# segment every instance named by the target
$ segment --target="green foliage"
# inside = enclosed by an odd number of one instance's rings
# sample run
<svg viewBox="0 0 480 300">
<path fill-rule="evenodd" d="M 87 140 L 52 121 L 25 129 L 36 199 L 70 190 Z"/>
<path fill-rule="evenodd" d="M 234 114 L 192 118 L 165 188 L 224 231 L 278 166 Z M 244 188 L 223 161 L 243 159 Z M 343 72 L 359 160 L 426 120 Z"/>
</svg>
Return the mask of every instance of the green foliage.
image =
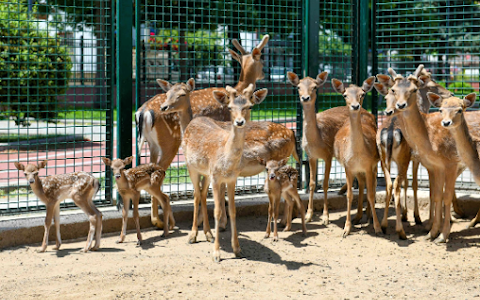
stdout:
<svg viewBox="0 0 480 300">
<path fill-rule="evenodd" d="M 71 72 L 72 64 L 67 48 L 60 45 L 58 40 L 49 36 L 47 32 L 40 29 L 35 19 L 30 19 L 27 12 L 27 7 L 19 3 L 15 5 L 0 3 L 0 97 L 3 107 L 1 114 L 15 116 L 17 124 L 29 125 L 23 119 L 27 117 L 50 120 L 56 117 L 56 97 L 66 92 Z"/>
<path fill-rule="evenodd" d="M 333 30 L 326 30 L 320 27 L 319 34 L 319 52 L 321 56 L 340 56 L 338 55 L 350 56 L 352 52 L 352 48 L 350 44 L 344 42 L 340 36 L 336 35 Z"/>
<path fill-rule="evenodd" d="M 468 83 L 460 81 L 455 81 L 457 82 L 450 83 L 448 86 L 448 90 L 454 93 L 458 97 L 467 95 L 475 92 L 474 88 Z M 441 86 L 446 87 L 446 85 L 444 81 L 439 81 L 441 82 L 438 82 Z"/>
</svg>

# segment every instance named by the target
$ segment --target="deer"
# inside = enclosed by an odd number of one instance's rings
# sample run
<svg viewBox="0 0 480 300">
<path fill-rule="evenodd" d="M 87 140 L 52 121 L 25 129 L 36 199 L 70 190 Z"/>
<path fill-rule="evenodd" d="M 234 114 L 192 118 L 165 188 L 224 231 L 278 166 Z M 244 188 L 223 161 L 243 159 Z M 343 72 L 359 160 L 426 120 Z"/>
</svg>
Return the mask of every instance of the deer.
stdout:
<svg viewBox="0 0 480 300">
<path fill-rule="evenodd" d="M 165 94 L 158 94 L 150 99 L 141 106 L 135 114 L 136 125 L 138 134 L 138 139 L 139 149 L 143 149 L 143 145 L 146 141 L 149 146 L 151 163 L 158 163 L 162 169 L 167 170 L 178 152 L 182 139 L 182 134 L 178 114 L 174 113 L 165 114 L 161 112 L 160 108 L 167 98 Z M 270 35 L 265 35 L 259 44 L 250 53 L 245 50 L 235 38 L 232 43 L 240 53 L 228 49 L 233 59 L 237 61 L 241 64 L 241 71 L 238 82 L 234 89 L 242 91 L 251 84 L 255 84 L 256 81 L 264 78 L 263 65 L 261 58 L 261 52 L 268 42 Z M 221 121 L 230 121 L 230 115 L 228 109 L 220 104 L 212 97 L 212 93 L 216 90 L 226 92 L 224 88 L 215 88 L 213 87 L 191 92 L 192 117 L 205 116 Z M 152 214 L 151 218 L 152 224 L 159 228 L 163 228 L 163 224 L 158 217 L 158 202 L 152 198 Z M 157 82 L 161 87 L 161 81 L 157 80 Z M 169 221 L 173 223 L 174 219 Z"/>
<path fill-rule="evenodd" d="M 46 206 L 46 216 L 44 224 L 45 231 L 42 244 L 38 252 L 45 252 L 48 246 L 49 232 L 53 218 L 55 224 L 56 236 L 56 243 L 55 250 L 60 250 L 62 243 L 60 229 L 60 203 L 67 198 L 72 199 L 77 206 L 88 216 L 90 226 L 86 244 L 82 252 L 87 252 L 90 250 L 98 250 L 100 246 L 102 229 L 102 214 L 93 203 L 93 199 L 97 193 L 100 187 L 99 181 L 91 174 L 84 172 L 76 172 L 65 174 L 52 175 L 42 179 L 39 176 L 39 171 L 47 166 L 47 159 L 36 164 L 29 164 L 25 165 L 19 162 L 14 162 L 15 167 L 20 171 L 23 171 L 26 178 L 32 190 L 35 194 Z M 95 243 L 92 248 L 93 238 L 95 237 Z"/>
<path fill-rule="evenodd" d="M 376 214 L 375 205 L 375 198 L 377 167 L 379 159 L 379 155 L 376 145 L 376 135 L 377 127 L 375 121 L 369 122 L 362 122 L 362 117 L 361 106 L 366 95 L 373 87 L 376 78 L 373 76 L 366 79 L 363 83 L 361 88 L 351 83 L 346 89 L 340 80 L 332 78 L 332 86 L 335 91 L 344 97 L 349 114 L 348 120 L 340 129 L 337 133 L 334 139 L 334 152 L 335 156 L 345 169 L 347 182 L 347 216 L 343 236 L 344 238 L 350 234 L 352 224 L 350 212 L 353 200 L 352 186 L 354 177 L 357 177 L 359 181 L 359 191 L 363 193 L 363 185 L 366 184 L 367 190 L 367 197 L 370 207 L 373 219 L 373 226 L 376 234 L 381 234 L 382 230 Z"/>
<path fill-rule="evenodd" d="M 307 231 L 305 223 L 305 209 L 297 190 L 298 172 L 296 169 L 291 166 L 287 165 L 288 157 L 280 161 L 272 160 L 267 161 L 257 156 L 257 160 L 266 167 L 267 177 L 265 180 L 264 190 L 267 194 L 269 198 L 268 219 L 265 238 L 269 238 L 271 231 L 271 227 L 272 217 L 274 224 L 273 241 L 278 241 L 277 222 L 281 197 L 285 198 L 285 203 L 289 202 L 288 216 L 286 216 L 286 221 L 287 223 L 284 231 L 291 231 L 291 225 L 293 206 L 293 202 L 294 200 L 301 214 L 302 226 L 302 231 L 304 236 L 306 235 Z"/>
<path fill-rule="evenodd" d="M 332 108 L 318 114 L 315 109 L 315 104 L 317 97 L 317 91 L 325 82 L 328 76 L 328 72 L 322 72 L 314 79 L 310 77 L 306 77 L 300 80 L 297 74 L 288 71 L 287 75 L 289 82 L 298 89 L 299 98 L 303 108 L 303 129 L 302 148 L 307 153 L 310 167 L 309 196 L 309 200 L 306 217 L 306 221 L 311 222 L 313 215 L 313 200 L 316 184 L 317 159 L 323 159 L 325 163 L 325 169 L 323 182 L 324 204 L 322 219 L 324 224 L 329 224 L 328 201 L 329 178 L 331 167 L 332 158 L 334 157 L 334 139 L 340 128 L 345 124 L 349 117 L 349 108 L 345 106 Z M 362 108 L 360 110 L 363 122 L 376 123 L 375 118 Z M 360 205 L 359 210 L 354 222 L 355 225 L 361 220 L 363 213 Z M 360 198 L 363 198 L 363 189 L 360 189 Z"/>
<path fill-rule="evenodd" d="M 147 191 L 151 196 L 159 201 L 162 207 L 164 216 L 163 237 L 167 237 L 170 229 L 169 220 L 173 218 L 168 196 L 161 191 L 161 186 L 165 177 L 165 171 L 157 164 L 151 163 L 145 164 L 126 170 L 124 169 L 133 162 L 133 155 L 124 159 L 116 159 L 112 160 L 106 157 L 102 157 L 102 160 L 105 165 L 111 168 L 116 180 L 117 188 L 124 202 L 122 212 L 122 230 L 119 238 L 115 243 L 123 243 L 126 236 L 128 213 L 129 213 L 130 201 L 133 201 L 133 218 L 136 226 L 137 236 L 137 245 L 141 245 L 142 241 L 142 237 L 140 228 L 139 213 L 139 208 L 140 192 L 143 190 Z M 168 199 L 164 203 L 163 199 Z M 171 224 L 172 229 L 175 224 Z"/>
<path fill-rule="evenodd" d="M 476 94 L 474 93 L 469 94 L 462 99 L 455 97 L 450 97 L 444 98 L 440 95 L 430 92 L 427 95 L 428 99 L 433 106 L 439 108 L 439 111 L 443 118 L 441 121 L 441 125 L 449 130 L 455 141 L 457 151 L 461 159 L 471 172 L 476 183 L 480 186 L 480 158 L 479 154 L 480 146 L 480 140 L 476 137 L 472 137 L 467 122 L 465 114 L 467 109 L 473 106 L 476 100 Z M 467 226 L 467 228 L 476 227 L 474 226 L 480 222 L 480 208 L 476 215 Z"/>
<path fill-rule="evenodd" d="M 219 239 L 220 230 L 219 226 L 222 215 L 222 205 L 220 195 L 221 185 L 226 183 L 229 205 L 228 204 L 232 235 L 232 248 L 236 257 L 241 257 L 241 250 L 238 240 L 236 224 L 236 211 L 234 199 L 236 180 L 240 173 L 240 166 L 242 162 L 246 131 L 246 126 L 249 122 L 246 118 L 249 110 L 263 101 L 268 93 L 268 89 L 261 89 L 254 92 L 254 87 L 251 83 L 245 90 L 239 91 L 229 86 L 226 87 L 226 92 L 220 91 L 213 91 L 214 97 L 220 104 L 228 107 L 231 115 L 232 123 L 224 126 L 219 122 L 207 117 L 196 117 L 188 125 L 184 133 L 182 147 L 184 151 L 185 159 L 192 183 L 194 187 L 194 210 L 192 231 L 189 240 L 195 240 L 198 232 L 197 227 L 197 213 L 200 202 L 203 216 L 203 229 L 208 241 L 212 241 L 213 237 L 208 220 L 206 199 L 209 183 L 212 182 L 214 201 L 215 235 L 213 256 L 214 262 L 220 262 Z M 201 175 L 204 177 L 201 190 L 200 183 Z"/>
<path fill-rule="evenodd" d="M 438 120 L 441 116 L 437 113 L 423 114 L 418 107 L 419 89 L 425 88 L 430 77 L 420 74 L 424 66 L 420 64 L 415 72 L 406 78 L 396 73 L 393 69 L 389 68 L 388 72 L 392 75 L 393 80 L 387 75 L 377 75 L 377 79 L 382 83 L 393 83 L 389 92 L 395 96 L 395 108 L 399 115 L 399 124 L 403 134 L 417 159 L 427 168 L 429 174 L 431 198 L 433 202 L 430 206 L 430 220 L 427 226 L 428 233 L 425 239 L 431 239 L 438 243 L 445 243 L 449 236 L 451 215 L 450 208 L 454 197 L 455 179 L 465 168 L 457 155 L 454 141 L 447 129 L 441 127 Z M 445 217 L 442 229 L 440 233 L 440 226 L 442 219 L 442 204 L 444 204 L 444 213 Z M 403 228 L 400 222 L 401 228 L 397 228 L 397 233 L 404 235 Z"/>
<path fill-rule="evenodd" d="M 280 160 L 291 155 L 299 162 L 300 160 L 296 151 L 295 135 L 293 131 L 280 124 L 264 121 L 248 122 L 246 125 L 245 141 L 243 162 L 240 167 L 241 169 L 239 176 L 244 177 L 253 176 L 262 172 L 266 168 L 257 159 L 258 156 L 265 160 Z M 177 113 L 179 118 L 182 135 L 193 118 L 190 97 L 190 92 L 195 88 L 195 82 L 193 78 L 184 83 L 178 83 L 173 85 L 168 82 L 163 80 L 159 80 L 160 84 L 166 93 L 167 98 L 160 108 L 162 112 L 169 113 Z M 222 205 L 222 217 L 220 223 L 220 228 L 224 230 L 227 224 L 226 207 Z M 222 185 L 220 196 L 224 204 L 224 186 Z M 217 123 L 225 129 L 232 123 Z M 198 220 L 199 223 L 203 222 L 203 216 L 201 213 Z M 192 237 L 189 243 L 195 243 L 197 239 Z M 248 111 L 245 119 L 249 121 Z"/>
</svg>

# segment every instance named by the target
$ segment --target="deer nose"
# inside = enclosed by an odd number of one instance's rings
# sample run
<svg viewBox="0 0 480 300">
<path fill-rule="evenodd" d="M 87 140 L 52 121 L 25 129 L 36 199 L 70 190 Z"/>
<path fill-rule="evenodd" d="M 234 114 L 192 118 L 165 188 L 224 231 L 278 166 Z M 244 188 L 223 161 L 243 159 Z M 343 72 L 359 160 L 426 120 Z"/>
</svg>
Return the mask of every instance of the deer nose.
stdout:
<svg viewBox="0 0 480 300">
<path fill-rule="evenodd" d="M 168 110 L 169 106 L 167 105 L 168 106 L 163 106 L 161 107 L 161 111 L 165 111 Z"/>
<path fill-rule="evenodd" d="M 274 173 L 271 173 L 269 177 L 270 180 L 274 180 L 275 178 L 276 177 Z"/>
<path fill-rule="evenodd" d="M 302 96 L 301 99 L 303 102 L 308 102 L 310 100 L 310 96 Z"/>
<path fill-rule="evenodd" d="M 406 108 L 406 103 L 401 103 L 403 104 L 397 103 L 396 105 L 397 109 L 402 109 Z"/>
<path fill-rule="evenodd" d="M 391 116 L 393 114 L 393 110 L 387 110 L 389 111 L 385 111 L 385 112 L 387 116 Z"/>
<path fill-rule="evenodd" d="M 449 127 L 452 123 L 452 121 L 450 120 L 446 121 L 442 121 L 442 126 L 445 127 Z"/>
<path fill-rule="evenodd" d="M 351 108 L 356 111 L 357 110 L 361 109 L 360 108 L 360 104 L 354 104 L 356 105 L 351 105 Z"/>
<path fill-rule="evenodd" d="M 117 173 L 115 175 L 116 180 L 117 178 L 118 180 L 121 176 L 121 174 Z"/>
<path fill-rule="evenodd" d="M 243 119 L 241 120 L 235 120 L 235 124 L 237 127 L 241 127 L 245 125 L 245 120 Z"/>
<path fill-rule="evenodd" d="M 31 184 L 35 183 L 35 179 L 34 178 L 30 178 L 29 181 L 30 185 Z"/>
</svg>

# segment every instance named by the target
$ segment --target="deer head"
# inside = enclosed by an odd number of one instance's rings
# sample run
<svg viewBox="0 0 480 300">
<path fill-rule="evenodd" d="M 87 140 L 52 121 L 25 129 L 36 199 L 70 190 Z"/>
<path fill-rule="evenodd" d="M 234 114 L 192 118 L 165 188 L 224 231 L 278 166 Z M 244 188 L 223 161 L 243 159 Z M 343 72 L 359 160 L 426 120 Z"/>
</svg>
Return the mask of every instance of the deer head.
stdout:
<svg viewBox="0 0 480 300">
<path fill-rule="evenodd" d="M 427 93 L 427 97 L 431 104 L 436 107 L 440 108 L 439 111 L 443 118 L 441 125 L 446 128 L 454 128 L 458 126 L 462 123 L 463 114 L 468 107 L 472 107 L 475 102 L 476 98 L 476 94 L 472 93 L 468 95 L 463 99 L 456 97 L 452 97 L 444 98 L 440 95 L 433 93 Z"/>
<path fill-rule="evenodd" d="M 116 179 L 117 180 L 121 178 L 124 172 L 125 167 L 131 164 L 134 156 L 130 156 L 122 160 L 123 159 L 114 159 L 113 161 L 108 158 L 102 156 L 102 160 L 106 166 L 108 166 L 111 168 Z"/>
<path fill-rule="evenodd" d="M 362 87 L 357 86 L 352 84 L 345 88 L 343 83 L 337 79 L 332 79 L 332 85 L 335 91 L 339 92 L 343 96 L 350 111 L 359 112 L 366 94 L 373 88 L 375 80 L 375 76 L 371 76 L 364 81 Z"/>
<path fill-rule="evenodd" d="M 254 85 L 250 84 L 247 88 L 240 92 L 230 86 L 226 86 L 226 93 L 219 91 L 213 91 L 213 95 L 216 100 L 222 105 L 226 106 L 229 110 L 231 115 L 231 119 L 234 126 L 241 128 L 245 126 L 246 122 L 246 118 L 254 105 L 259 104 L 264 100 L 267 95 L 268 91 L 267 89 L 261 89 L 254 92 Z"/>
<path fill-rule="evenodd" d="M 377 82 L 373 84 L 375 88 L 381 95 L 383 95 L 386 102 L 386 107 L 385 112 L 387 116 L 391 116 L 396 111 L 395 109 L 396 99 L 392 92 L 391 93 L 390 88 L 392 86 L 388 86 L 387 87 L 388 83 L 381 83 Z M 385 76 L 389 78 L 391 80 L 390 76 L 385 75 L 377 75 L 377 80 L 379 76 Z"/>
<path fill-rule="evenodd" d="M 245 81 L 245 78 L 250 78 L 253 80 L 260 80 L 264 78 L 263 66 L 263 62 L 261 59 L 261 50 L 265 47 L 269 40 L 269 35 L 265 35 L 260 43 L 253 49 L 251 53 L 247 52 L 240 44 L 236 39 L 232 40 L 232 43 L 235 47 L 240 53 L 240 54 L 231 49 L 228 49 L 233 59 L 237 60 L 241 65 L 242 70 L 240 76 L 240 81 Z"/>
<path fill-rule="evenodd" d="M 20 171 L 23 171 L 26 178 L 29 183 L 29 184 L 33 184 L 37 181 L 38 177 L 39 170 L 46 167 L 47 163 L 47 159 L 43 161 L 38 163 L 37 165 L 33 164 L 27 164 L 26 166 L 19 162 L 14 162 L 15 167 Z"/>
<path fill-rule="evenodd" d="M 160 108 L 162 112 L 166 112 L 170 113 L 173 112 L 182 111 L 190 107 L 190 93 L 194 90 L 195 86 L 195 82 L 193 78 L 191 78 L 185 83 L 179 83 L 172 85 L 168 82 L 157 78 L 157 82 L 160 86 L 166 93 L 166 99 Z"/>
<path fill-rule="evenodd" d="M 301 80 L 300 81 L 298 75 L 292 72 L 288 72 L 287 75 L 289 82 L 294 86 L 298 88 L 298 92 L 301 103 L 305 106 L 314 106 L 316 101 L 317 89 L 321 86 L 326 82 L 328 76 L 328 72 L 323 72 L 316 76 L 316 80 L 310 77 L 306 77 Z"/>
<path fill-rule="evenodd" d="M 261 165 L 267 166 L 266 167 L 266 169 L 269 180 L 274 180 L 277 178 L 279 178 L 280 172 L 279 172 L 281 168 L 287 164 L 288 160 L 288 158 L 279 161 L 273 160 L 271 160 L 267 161 L 259 157 L 257 157 L 257 159 Z"/>
</svg>

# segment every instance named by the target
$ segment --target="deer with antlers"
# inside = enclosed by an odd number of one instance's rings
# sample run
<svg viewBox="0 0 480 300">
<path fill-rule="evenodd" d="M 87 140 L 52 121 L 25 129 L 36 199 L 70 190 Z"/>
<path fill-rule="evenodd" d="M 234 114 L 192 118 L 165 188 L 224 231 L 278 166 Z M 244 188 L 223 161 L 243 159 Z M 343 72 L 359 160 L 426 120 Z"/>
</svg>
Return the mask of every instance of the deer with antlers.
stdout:
<svg viewBox="0 0 480 300">
<path fill-rule="evenodd" d="M 302 104 L 304 117 L 302 147 L 308 156 L 310 169 L 309 200 L 306 218 L 307 222 L 311 221 L 313 214 L 313 197 L 316 185 L 316 181 L 317 159 L 323 159 L 325 163 L 325 170 L 323 182 L 324 200 L 324 206 L 322 219 L 325 225 L 329 223 L 328 205 L 328 198 L 329 178 L 332 159 L 334 156 L 334 140 L 337 133 L 341 127 L 345 124 L 349 117 L 349 108 L 345 106 L 332 108 L 318 114 L 315 109 L 318 88 L 324 84 L 328 76 L 328 72 L 323 72 L 314 79 L 310 77 L 306 77 L 300 80 L 297 74 L 288 71 L 287 75 L 289 82 L 294 86 L 298 88 L 299 97 Z M 375 123 L 375 118 L 364 109 L 360 108 L 362 122 Z M 356 224 L 361 220 L 363 212 L 360 205 L 359 210 L 354 222 Z M 360 189 L 360 198 L 363 198 L 363 189 Z"/>
<path fill-rule="evenodd" d="M 47 159 L 35 165 L 36 164 L 30 164 L 25 165 L 19 162 L 14 162 L 15 166 L 19 171 L 23 171 L 26 178 L 29 183 L 32 190 L 35 194 L 46 206 L 47 212 L 44 225 L 45 229 L 42 245 L 39 252 L 45 252 L 48 244 L 49 230 L 53 219 L 55 224 L 56 234 L 56 243 L 55 250 L 59 250 L 62 243 L 60 231 L 60 203 L 67 198 L 72 199 L 76 205 L 80 208 L 87 214 L 90 225 L 86 244 L 83 250 L 85 252 L 99 249 L 102 229 L 102 214 L 93 203 L 93 199 L 97 193 L 100 187 L 99 181 L 91 174 L 84 172 L 77 172 L 66 174 L 55 175 L 40 179 L 39 175 L 39 171 L 47 166 Z M 95 243 L 92 248 L 92 243 L 95 236 Z"/>
<path fill-rule="evenodd" d="M 280 124 L 264 121 L 249 122 L 245 126 L 245 136 L 244 153 L 239 176 L 244 177 L 253 176 L 261 173 L 264 169 L 264 165 L 260 164 L 256 157 L 260 157 L 265 160 L 281 160 L 292 155 L 298 162 L 299 160 L 295 147 L 295 136 L 293 131 Z M 182 132 L 184 132 L 193 117 L 190 99 L 190 93 L 194 88 L 195 84 L 194 79 L 190 79 L 185 83 L 179 83 L 172 85 L 166 81 L 159 80 L 162 87 L 166 92 L 167 100 L 161 105 L 161 111 L 167 113 L 177 113 L 179 118 Z M 223 204 L 222 209 L 222 217 L 220 223 L 222 230 L 226 227 L 227 221 L 225 206 Z M 227 129 L 232 123 L 217 123 L 223 128 Z M 222 184 L 222 190 L 219 196 L 224 204 L 224 187 Z M 190 244 L 196 242 L 196 236 L 191 236 Z M 201 213 L 199 217 L 199 222 L 203 221 L 203 216 Z M 249 120 L 249 111 L 244 119 Z"/>
<path fill-rule="evenodd" d="M 291 223 L 294 200 L 301 215 L 303 235 L 306 235 L 307 231 L 305 223 L 305 209 L 297 190 L 298 172 L 296 169 L 291 166 L 286 165 L 288 159 L 284 159 L 280 161 L 273 160 L 267 161 L 257 156 L 257 160 L 266 167 L 267 175 L 265 182 L 264 189 L 269 198 L 268 217 L 267 227 L 266 231 L 265 238 L 269 238 L 271 231 L 271 222 L 273 218 L 274 226 L 273 241 L 278 241 L 277 222 L 279 212 L 279 208 L 281 197 L 285 198 L 285 203 L 289 203 L 287 211 L 285 232 L 291 230 Z"/>
<path fill-rule="evenodd" d="M 335 158 L 344 166 L 347 180 L 347 217 L 344 230 L 343 237 L 345 237 L 351 232 L 351 217 L 350 212 L 353 199 L 352 186 L 354 177 L 357 177 L 359 181 L 359 191 L 363 191 L 363 185 L 366 184 L 367 190 L 367 197 L 372 213 L 374 230 L 376 234 L 382 233 L 381 227 L 376 214 L 375 205 L 376 179 L 379 156 L 376 145 L 376 135 L 377 127 L 374 119 L 370 122 L 362 122 L 361 106 L 366 95 L 373 87 L 375 77 L 373 76 L 366 79 L 361 87 L 352 84 L 346 88 L 340 80 L 332 79 L 332 86 L 336 92 L 340 93 L 344 97 L 349 113 L 349 119 L 341 128 L 335 136 L 334 145 Z"/>
<path fill-rule="evenodd" d="M 114 159 L 113 161 L 106 157 L 102 157 L 104 164 L 111 168 L 115 177 L 118 191 L 123 199 L 122 222 L 122 229 L 120 237 L 117 243 L 123 243 L 126 235 L 127 223 L 130 201 L 133 201 L 133 217 L 135 222 L 137 233 L 137 245 L 141 245 L 142 237 L 140 229 L 139 214 L 138 208 L 140 197 L 140 192 L 143 190 L 147 191 L 151 196 L 161 203 L 164 215 L 164 232 L 163 236 L 167 236 L 169 232 L 174 226 L 174 224 L 169 224 L 169 217 L 173 219 L 172 213 L 169 201 L 169 197 L 161 191 L 161 186 L 165 177 L 165 171 L 159 165 L 152 163 L 142 165 L 126 170 L 124 168 L 132 163 L 133 155 L 125 159 Z M 168 199 L 164 203 L 163 199 Z"/>
<path fill-rule="evenodd" d="M 166 170 L 170 165 L 178 152 L 182 140 L 181 121 L 177 113 L 170 113 L 166 114 L 161 112 L 161 106 L 167 99 L 166 94 L 158 94 L 143 104 L 136 112 L 135 117 L 137 127 L 139 148 L 142 149 L 145 141 L 148 143 L 150 152 L 150 162 L 159 164 L 162 169 Z M 259 44 L 250 53 L 245 50 L 236 39 L 232 41 L 233 44 L 241 54 L 229 49 L 233 59 L 237 60 L 241 65 L 241 73 L 235 89 L 242 91 L 251 84 L 255 84 L 257 80 L 264 78 L 263 65 L 261 58 L 261 52 L 268 42 L 270 35 L 265 35 Z M 191 92 L 190 98 L 192 113 L 192 117 L 205 116 L 221 121 L 230 121 L 230 115 L 228 108 L 217 102 L 212 96 L 213 91 L 217 90 L 225 92 L 225 88 L 208 88 Z M 152 199 L 152 223 L 159 228 L 163 228 L 163 224 L 158 217 L 158 202 Z M 163 89 L 161 81 L 157 80 L 157 81 Z M 247 117 L 249 118 L 249 111 Z"/>
<path fill-rule="evenodd" d="M 480 186 L 480 140 L 478 136 L 474 137 L 471 136 L 465 115 L 466 109 L 474 105 L 476 98 L 476 94 L 474 93 L 469 94 L 462 99 L 455 97 L 450 97 L 444 98 L 440 95 L 428 92 L 427 95 L 429 101 L 436 107 L 440 108 L 439 112 L 442 116 L 441 125 L 449 130 L 455 140 L 457 151 L 462 161 L 464 162 L 471 172 L 476 183 Z M 468 225 L 467 228 L 473 227 L 480 222 L 480 208 L 476 215 Z"/>
<path fill-rule="evenodd" d="M 254 91 L 254 87 L 252 83 L 245 90 L 239 91 L 227 85 L 226 92 L 214 90 L 214 97 L 220 103 L 228 107 L 231 115 L 232 123 L 221 126 L 220 122 L 204 117 L 194 118 L 186 128 L 183 139 L 183 148 L 188 169 L 194 188 L 194 211 L 192 231 L 190 240 L 195 239 L 198 232 L 197 227 L 197 212 L 201 200 L 204 231 L 208 241 L 213 239 L 208 221 L 206 202 L 206 193 L 208 185 L 212 182 L 215 205 L 214 213 L 216 234 L 215 238 L 213 256 L 215 261 L 220 261 L 219 241 L 221 210 L 223 205 L 220 196 L 221 184 L 226 184 L 229 204 L 228 206 L 232 233 L 232 247 L 237 258 L 242 253 L 238 241 L 236 222 L 236 212 L 234 198 L 236 180 L 240 173 L 240 167 L 242 162 L 246 131 L 246 125 L 250 122 L 245 118 L 252 106 L 261 103 L 266 97 L 268 90 L 264 89 Z M 200 186 L 201 175 L 205 178 L 202 184 L 203 191 Z"/>
</svg>

